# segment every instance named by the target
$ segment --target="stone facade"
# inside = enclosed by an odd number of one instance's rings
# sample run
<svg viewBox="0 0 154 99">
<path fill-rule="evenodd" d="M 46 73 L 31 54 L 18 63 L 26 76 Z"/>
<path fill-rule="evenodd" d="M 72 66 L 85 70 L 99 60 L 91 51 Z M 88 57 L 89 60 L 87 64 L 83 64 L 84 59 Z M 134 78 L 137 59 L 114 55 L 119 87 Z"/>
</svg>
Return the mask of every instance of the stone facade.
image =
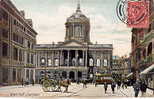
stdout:
<svg viewBox="0 0 154 99">
<path fill-rule="evenodd" d="M 58 77 L 62 79 L 69 79 L 73 80 L 73 81 L 86 79 L 90 77 L 92 78 L 96 72 L 109 72 L 112 64 L 112 54 L 113 48 L 112 44 L 92 44 L 90 41 L 90 20 L 81 12 L 80 8 L 80 4 L 79 3 L 76 12 L 71 16 L 67 18 L 67 21 L 65 25 L 66 27 L 66 33 L 65 40 L 64 42 L 60 42 L 56 44 L 55 43 L 51 44 L 37 44 L 36 47 L 37 59 L 36 78 L 36 82 L 46 74 L 51 78 L 58 78 Z"/>
<path fill-rule="evenodd" d="M 130 57 L 124 56 L 118 57 L 120 56 L 114 56 L 112 64 L 112 74 L 113 74 L 115 78 L 117 78 L 121 79 L 127 77 L 127 75 L 131 73 L 131 61 Z"/>
<path fill-rule="evenodd" d="M 0 84 L 16 84 L 20 83 L 22 79 L 25 80 L 27 79 L 30 80 L 34 79 L 35 70 L 34 66 L 35 68 L 36 61 L 34 61 L 36 56 L 34 48 L 34 46 L 36 43 L 36 37 L 37 33 L 35 31 L 32 26 L 32 21 L 31 19 L 27 19 L 26 20 L 24 11 L 20 11 L 14 6 L 10 0 L 0 0 Z"/>
</svg>

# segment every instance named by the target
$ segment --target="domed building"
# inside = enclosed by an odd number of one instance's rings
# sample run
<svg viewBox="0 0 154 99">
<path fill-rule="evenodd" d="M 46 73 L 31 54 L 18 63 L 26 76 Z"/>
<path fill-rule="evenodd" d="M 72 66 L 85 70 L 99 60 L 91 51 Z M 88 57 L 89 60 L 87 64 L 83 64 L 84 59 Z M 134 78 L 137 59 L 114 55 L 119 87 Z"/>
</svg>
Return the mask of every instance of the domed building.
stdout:
<svg viewBox="0 0 154 99">
<path fill-rule="evenodd" d="M 90 20 L 83 14 L 82 13 L 80 9 L 80 6 L 79 3 L 76 11 L 73 15 L 68 18 L 66 24 L 65 23 L 66 27 L 66 34 L 65 41 L 75 40 L 81 42 L 85 44 L 88 44 L 86 43 L 90 44 Z"/>
<path fill-rule="evenodd" d="M 56 45 L 55 43 L 49 44 L 37 44 L 36 46 L 37 60 L 37 65 L 35 73 L 36 73 L 36 81 L 39 81 L 45 74 L 51 78 L 56 79 L 70 79 L 73 81 L 81 80 L 86 79 L 93 78 L 95 74 L 100 72 L 103 73 L 109 72 L 110 69 L 112 65 L 112 54 L 113 48 L 112 44 L 93 44 L 90 40 L 90 19 L 85 16 L 82 12 L 80 8 L 80 4 L 78 4 L 77 8 L 75 13 L 74 13 L 69 17 L 68 17 L 66 22 L 65 24 L 66 30 L 65 41 L 63 42 L 58 42 Z"/>
</svg>

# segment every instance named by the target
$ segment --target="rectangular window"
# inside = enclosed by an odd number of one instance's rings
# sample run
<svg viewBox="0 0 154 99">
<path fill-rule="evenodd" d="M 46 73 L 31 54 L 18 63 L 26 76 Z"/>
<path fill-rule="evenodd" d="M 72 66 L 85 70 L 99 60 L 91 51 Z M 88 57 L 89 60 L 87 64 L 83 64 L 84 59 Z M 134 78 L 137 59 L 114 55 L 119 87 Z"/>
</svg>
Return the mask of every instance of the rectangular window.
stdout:
<svg viewBox="0 0 154 99">
<path fill-rule="evenodd" d="M 14 25 L 18 24 L 17 23 L 16 19 L 15 21 L 14 19 Z"/>
<path fill-rule="evenodd" d="M 16 69 L 13 69 L 13 81 L 16 81 Z"/>
<path fill-rule="evenodd" d="M 22 50 L 19 50 L 19 61 L 22 61 L 22 55 L 23 57 L 22 53 Z"/>
<path fill-rule="evenodd" d="M 1 9 L 2 13 L 1 14 L 4 20 L 8 21 L 8 13 L 5 11 Z"/>
<path fill-rule="evenodd" d="M 31 55 L 31 61 L 32 65 L 34 62 L 33 61 L 34 55 Z"/>
<path fill-rule="evenodd" d="M 31 63 L 30 62 L 29 56 L 30 57 L 29 53 L 27 53 L 27 63 Z"/>
<path fill-rule="evenodd" d="M 104 59 L 104 66 L 107 66 L 108 64 L 108 60 L 106 59 Z"/>
<path fill-rule="evenodd" d="M 30 42 L 28 40 L 28 48 L 30 48 Z"/>
<path fill-rule="evenodd" d="M 8 55 L 8 44 L 7 43 L 3 43 L 2 46 L 2 53 L 3 57 L 9 56 Z"/>
<path fill-rule="evenodd" d="M 24 38 L 22 37 L 21 37 L 21 42 L 22 46 L 24 42 Z"/>
<path fill-rule="evenodd" d="M 8 38 L 8 30 L 2 29 L 2 35 L 4 38 Z"/>
<path fill-rule="evenodd" d="M 19 38 L 17 34 L 14 33 L 13 36 L 13 41 L 18 42 Z"/>
<path fill-rule="evenodd" d="M 6 68 L 2 68 L 2 76 L 3 74 L 2 78 L 3 82 L 7 83 L 8 81 L 8 69 Z"/>
<path fill-rule="evenodd" d="M 18 50 L 15 46 L 14 48 L 13 53 L 14 60 L 18 60 Z"/>
</svg>

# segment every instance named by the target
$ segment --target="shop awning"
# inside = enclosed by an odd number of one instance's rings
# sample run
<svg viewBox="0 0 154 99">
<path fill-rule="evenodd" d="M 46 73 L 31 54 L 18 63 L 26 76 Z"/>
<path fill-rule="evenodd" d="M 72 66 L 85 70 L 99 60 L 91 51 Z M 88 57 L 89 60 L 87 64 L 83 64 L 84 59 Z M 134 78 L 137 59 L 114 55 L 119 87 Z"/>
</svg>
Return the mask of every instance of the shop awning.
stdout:
<svg viewBox="0 0 154 99">
<path fill-rule="evenodd" d="M 129 77 L 133 75 L 132 71 L 131 73 L 130 73 L 125 77 Z"/>
<path fill-rule="evenodd" d="M 140 75 L 143 75 L 148 73 L 154 69 L 154 64 L 150 66 L 141 72 Z"/>
</svg>

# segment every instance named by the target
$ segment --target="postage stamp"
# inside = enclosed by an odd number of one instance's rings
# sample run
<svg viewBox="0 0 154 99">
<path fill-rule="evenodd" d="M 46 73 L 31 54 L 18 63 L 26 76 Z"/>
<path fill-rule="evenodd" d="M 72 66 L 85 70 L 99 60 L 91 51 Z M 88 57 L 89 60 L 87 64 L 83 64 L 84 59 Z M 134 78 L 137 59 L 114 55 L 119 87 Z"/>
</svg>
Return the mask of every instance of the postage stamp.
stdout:
<svg viewBox="0 0 154 99">
<path fill-rule="evenodd" d="M 126 23 L 128 27 L 133 28 L 148 28 L 149 26 L 149 1 L 141 0 L 119 0 L 117 7 L 117 13 L 118 17 L 122 22 Z"/>
<path fill-rule="evenodd" d="M 149 26 L 149 2 L 143 1 L 128 1 L 127 12 L 127 25 L 128 27 L 139 28 L 148 28 Z"/>
</svg>

